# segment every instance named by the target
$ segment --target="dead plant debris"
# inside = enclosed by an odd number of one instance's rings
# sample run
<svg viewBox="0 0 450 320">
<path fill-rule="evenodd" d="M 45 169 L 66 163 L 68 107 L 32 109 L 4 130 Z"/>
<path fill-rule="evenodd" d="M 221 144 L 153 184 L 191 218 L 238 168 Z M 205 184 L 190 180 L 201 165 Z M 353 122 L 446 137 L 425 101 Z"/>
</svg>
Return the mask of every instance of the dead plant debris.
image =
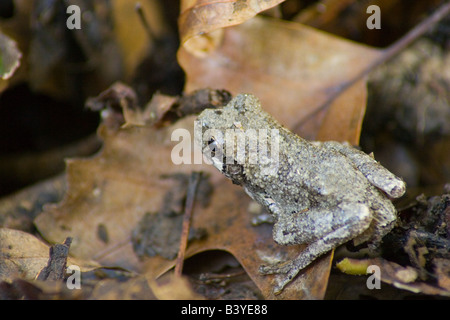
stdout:
<svg viewBox="0 0 450 320">
<path fill-rule="evenodd" d="M 450 133 L 448 129 L 448 17 L 450 3 L 439 0 L 413 4 L 406 0 L 375 0 L 382 12 L 382 29 L 367 29 L 367 5 L 355 0 L 314 1 L 306 7 L 303 1 L 184 1 L 140 1 L 138 8 L 129 0 L 89 1 L 11 0 L 11 7 L 0 6 L 0 98 L 3 123 L 0 134 L 0 180 L 9 185 L 11 181 L 41 181 L 0 199 L 0 299 L 315 299 L 366 298 L 389 299 L 425 296 L 438 299 L 450 296 L 450 190 L 440 188 L 450 181 L 448 151 Z M 399 213 L 398 225 L 385 237 L 377 255 L 368 257 L 364 247 L 341 246 L 336 252 L 337 268 L 360 276 L 344 274 L 333 267 L 333 252 L 324 255 L 300 273 L 280 295 L 272 294 L 273 276 L 262 276 L 258 271 L 259 264 L 290 259 L 304 246 L 279 246 L 273 241 L 271 223 L 255 225 L 251 222 L 260 209 L 242 189 L 225 180 L 219 172 L 204 163 L 173 164 L 172 155 L 182 141 L 172 138 L 178 128 L 193 137 L 195 116 L 206 108 L 220 108 L 239 92 L 256 95 L 270 114 L 292 131 L 307 139 L 347 141 L 364 149 L 392 171 L 411 182 L 406 199 L 395 203 Z M 370 291 L 366 285 L 368 265 L 379 265 L 384 291 Z M 66 8 L 68 4 L 79 6 L 81 29 L 68 28 Z M 80 118 L 93 111 L 100 123 L 93 126 Z M 51 103 L 63 112 L 44 114 L 43 110 Z M 194 147 L 182 151 L 194 160 Z M 418 196 L 426 188 L 434 187 L 434 191 Z M 81 290 L 69 289 L 81 280 Z M 0 190 L 12 190 L 10 186 L 1 186 Z"/>
</svg>

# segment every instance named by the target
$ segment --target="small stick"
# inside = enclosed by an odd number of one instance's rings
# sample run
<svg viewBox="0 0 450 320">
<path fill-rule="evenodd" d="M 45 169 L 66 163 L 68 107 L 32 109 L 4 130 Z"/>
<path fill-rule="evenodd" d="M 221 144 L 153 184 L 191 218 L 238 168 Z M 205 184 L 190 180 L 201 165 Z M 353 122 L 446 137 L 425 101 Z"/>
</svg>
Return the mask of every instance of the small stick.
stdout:
<svg viewBox="0 0 450 320">
<path fill-rule="evenodd" d="M 200 274 L 199 279 L 202 282 L 207 283 L 215 281 L 220 281 L 225 280 L 246 274 L 247 273 L 243 270 L 239 270 L 239 271 L 232 273 L 223 274 L 205 273 Z"/>
<path fill-rule="evenodd" d="M 193 172 L 190 178 L 187 192 L 185 210 L 183 221 L 182 230 L 179 249 L 175 267 L 175 276 L 181 276 L 184 260 L 188 239 L 189 232 L 191 221 L 192 211 L 195 197 L 198 184 L 201 178 L 202 172 Z"/>
<path fill-rule="evenodd" d="M 355 77 L 342 85 L 336 93 L 331 95 L 329 99 L 318 108 L 298 122 L 294 127 L 294 131 L 308 121 L 317 114 L 328 107 L 332 101 L 344 91 L 361 79 L 365 77 L 377 67 L 392 58 L 433 27 L 433 26 L 450 13 L 450 2 L 440 7 L 432 14 L 423 21 L 417 25 L 400 39 L 387 48 L 379 51 L 381 52 L 380 57 L 376 59 L 365 69 Z"/>
<path fill-rule="evenodd" d="M 146 31 L 148 36 L 149 36 L 150 40 L 157 40 L 157 36 L 154 33 L 150 26 L 143 10 L 140 2 L 137 2 L 135 6 L 135 9 L 143 26 Z"/>
<path fill-rule="evenodd" d="M 403 50 L 408 46 L 414 41 L 427 32 L 437 23 L 444 18 L 450 13 L 450 2 L 449 2 L 436 9 L 436 11 L 420 23 L 417 25 L 404 36 L 386 49 L 384 51 L 383 57 L 373 65 L 375 67 L 389 60 Z"/>
<path fill-rule="evenodd" d="M 49 280 L 60 280 L 64 279 L 65 274 L 68 255 L 70 246 L 72 241 L 72 237 L 67 237 L 63 244 L 56 244 L 50 247 L 49 252 L 49 258 L 47 266 L 42 269 L 36 277 L 36 280 L 40 280 L 44 281 Z"/>
</svg>

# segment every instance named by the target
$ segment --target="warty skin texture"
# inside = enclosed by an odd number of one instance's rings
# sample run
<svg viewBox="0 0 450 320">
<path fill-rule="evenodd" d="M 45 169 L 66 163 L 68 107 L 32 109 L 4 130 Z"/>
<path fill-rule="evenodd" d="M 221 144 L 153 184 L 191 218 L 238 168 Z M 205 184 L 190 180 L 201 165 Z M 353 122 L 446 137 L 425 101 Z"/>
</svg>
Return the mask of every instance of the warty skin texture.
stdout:
<svg viewBox="0 0 450 320">
<path fill-rule="evenodd" d="M 294 260 L 272 265 L 259 267 L 262 274 L 279 274 L 273 292 L 278 293 L 305 267 L 321 255 L 352 239 L 357 244 L 368 241 L 371 247 L 375 247 L 386 233 L 392 229 L 396 220 L 396 211 L 389 197 L 397 198 L 404 194 L 406 187 L 404 182 L 382 166 L 370 156 L 346 144 L 331 141 L 325 142 L 308 141 L 298 136 L 282 126 L 271 116 L 263 110 L 257 98 L 249 94 L 239 94 L 227 105 L 219 109 L 206 109 L 199 116 L 203 135 L 201 143 L 204 154 L 212 161 L 213 165 L 236 184 L 242 185 L 248 195 L 263 206 L 272 214 L 274 219 L 273 236 L 274 241 L 282 245 L 309 244 Z M 245 141 L 236 139 L 228 132 L 240 133 L 245 137 Z M 268 136 L 261 144 L 255 144 L 261 137 L 261 133 Z M 256 151 L 257 161 L 252 156 L 252 151 Z M 262 146 L 267 146 L 267 152 L 263 152 Z"/>
</svg>

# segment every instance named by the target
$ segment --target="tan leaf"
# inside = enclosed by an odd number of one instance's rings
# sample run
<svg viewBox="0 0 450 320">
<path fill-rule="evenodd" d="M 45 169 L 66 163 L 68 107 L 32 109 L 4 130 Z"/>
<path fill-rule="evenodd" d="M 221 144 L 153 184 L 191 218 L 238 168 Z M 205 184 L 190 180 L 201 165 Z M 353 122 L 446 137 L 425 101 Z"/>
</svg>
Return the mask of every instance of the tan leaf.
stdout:
<svg viewBox="0 0 450 320">
<path fill-rule="evenodd" d="M 49 206 L 35 221 L 36 226 L 44 237 L 52 242 L 59 242 L 68 236 L 73 237 L 70 253 L 78 258 L 95 260 L 105 266 L 116 266 L 144 272 L 150 277 L 155 278 L 174 265 L 174 261 L 168 261 L 158 256 L 139 260 L 134 252 L 130 239 L 131 234 L 146 213 L 158 211 L 164 203 L 166 194 L 173 186 L 173 182 L 162 177 L 174 174 L 190 174 L 193 170 L 209 172 L 213 190 L 208 208 L 196 203 L 191 227 L 204 229 L 207 236 L 200 240 L 196 240 L 189 244 L 186 254 L 187 257 L 206 250 L 226 250 L 233 254 L 267 298 L 295 299 L 306 298 L 320 299 L 323 295 L 330 265 L 328 256 L 313 265 L 316 273 L 305 273 L 301 275 L 277 297 L 272 295 L 272 276 L 263 276 L 258 273 L 258 267 L 263 261 L 293 257 L 299 252 L 300 246 L 279 246 L 272 240 L 271 225 L 251 226 L 252 215 L 248 210 L 251 200 L 240 187 L 234 185 L 209 165 L 173 165 L 171 155 L 174 144 L 169 137 L 175 128 L 188 128 L 193 131 L 194 117 L 188 117 L 172 126 L 159 130 L 146 127 L 140 128 L 132 127 L 109 131 L 104 127 L 100 130 L 105 140 L 105 146 L 100 154 L 92 159 L 68 161 L 68 192 L 63 202 L 55 206 Z M 99 236 L 100 226 L 108 236 Z"/>
<path fill-rule="evenodd" d="M 161 177 L 173 173 L 183 173 L 188 174 L 200 166 L 196 165 L 174 165 L 171 159 L 171 153 L 175 143 L 170 141 L 172 131 L 177 128 L 190 127 L 193 131 L 193 117 L 177 122 L 174 126 L 158 130 L 147 127 L 134 127 L 109 130 L 105 125 L 98 130 L 105 142 L 102 152 L 91 159 L 71 160 L 67 162 L 67 171 L 68 191 L 64 199 L 60 204 L 48 207 L 34 222 L 46 238 L 53 242 L 62 242 L 69 234 L 73 239 L 70 252 L 73 256 L 97 260 L 104 265 L 118 266 L 138 271 L 142 266 L 133 251 L 130 240 L 132 231 L 147 212 L 156 212 L 161 208 L 164 196 L 174 184 L 172 180 Z M 204 171 L 214 171 L 209 167 L 200 167 Z"/>
<path fill-rule="evenodd" d="M 5 80 L 10 78 L 14 73 L 16 69 L 20 66 L 20 60 L 22 55 L 17 46 L 16 42 L 11 39 L 2 33 L 0 31 L 0 75 L 1 79 Z"/>
<path fill-rule="evenodd" d="M 260 12 L 275 6 L 285 0 L 271 0 L 267 1 L 257 0 L 231 0 L 227 1 L 213 0 L 185 0 L 181 2 L 181 12 L 179 18 L 179 30 L 182 44 L 189 39 L 196 36 L 206 34 L 218 29 L 239 24 L 253 17 Z M 193 50 L 198 49 L 193 47 Z"/>
<path fill-rule="evenodd" d="M 124 79 L 130 81 L 135 72 L 138 65 L 143 59 L 153 44 L 149 36 L 144 26 L 138 17 L 136 10 L 136 1 L 120 0 L 113 0 L 111 3 L 111 11 L 114 22 L 114 35 L 122 53 L 123 61 L 125 70 Z M 153 32 L 157 35 L 161 35 L 166 27 L 162 19 L 162 12 L 158 1 L 139 1 L 142 11 Z"/>
<path fill-rule="evenodd" d="M 19 277 L 30 280 L 34 279 L 41 269 L 46 266 L 49 256 L 49 249 L 44 243 L 28 233 L 11 229 L 2 228 L 0 231 L 0 280 L 11 280 L 17 277 Z"/>
<path fill-rule="evenodd" d="M 47 265 L 49 258 L 49 247 L 44 243 L 31 234 L 21 231 L 4 228 L 0 228 L 0 281 L 10 281 L 16 278 L 21 278 L 27 280 L 33 280 L 42 269 Z M 88 271 L 100 266 L 91 261 L 83 261 L 69 257 L 66 265 L 75 265 L 79 266 L 81 271 Z"/>
<path fill-rule="evenodd" d="M 154 294 L 158 300 L 203 300 L 204 298 L 198 294 L 193 291 L 189 282 L 186 278 L 174 276 L 175 275 L 171 274 L 156 282 L 152 277 L 147 279 L 149 286 Z"/>
<path fill-rule="evenodd" d="M 174 182 L 161 177 L 182 173 L 188 175 L 193 171 L 208 171 L 214 188 L 208 208 L 195 204 L 192 227 L 205 229 L 207 236 L 189 244 L 186 253 L 187 257 L 206 250 L 226 250 L 235 256 L 266 298 L 295 299 L 319 299 L 324 296 L 331 264 L 331 253 L 324 256 L 307 268 L 278 296 L 272 294 L 273 276 L 261 276 L 257 268 L 265 261 L 293 258 L 301 250 L 302 246 L 279 246 L 272 240 L 271 225 L 251 226 L 250 200 L 241 188 L 233 185 L 214 169 L 205 165 L 174 165 L 171 158 L 174 143 L 170 141 L 171 133 L 178 128 L 188 129 L 192 135 L 194 118 L 190 117 L 159 130 L 148 127 L 137 128 L 133 127 L 109 129 L 103 125 L 99 131 L 105 142 L 102 152 L 92 159 L 69 161 L 67 170 L 69 190 L 64 201 L 56 206 L 50 207 L 36 219 L 36 225 L 45 238 L 53 242 L 60 242 L 68 236 L 73 237 L 72 254 L 85 259 L 94 259 L 102 264 L 146 272 L 149 277 L 156 277 L 175 264 L 158 256 L 139 260 L 133 250 L 131 234 L 146 213 L 156 213 L 164 204 L 165 196 L 174 186 Z M 264 108 L 286 126 L 309 138 L 318 136 L 323 139 L 344 140 L 357 144 L 365 105 L 365 82 L 354 82 L 371 62 L 380 55 L 378 51 L 343 40 L 301 25 L 262 18 L 255 18 L 239 26 L 225 29 L 223 41 L 217 49 L 203 58 L 191 54 L 183 48 L 179 51 L 179 60 L 187 74 L 186 92 L 212 86 L 229 90 L 234 94 L 245 92 L 253 93 L 261 99 Z M 100 229 L 109 236 L 100 236 Z"/>
<path fill-rule="evenodd" d="M 321 139 L 336 140 L 347 140 L 357 145 L 365 107 L 366 90 L 364 81 L 352 84 L 382 53 L 378 50 L 363 46 L 299 24 L 279 21 L 267 18 L 257 17 L 238 26 L 225 29 L 223 41 L 218 48 L 206 57 L 200 58 L 181 48 L 178 54 L 179 61 L 187 75 L 187 83 L 185 88 L 187 92 L 213 84 L 217 88 L 223 88 L 235 94 L 244 92 L 256 95 L 262 102 L 263 107 L 284 125 L 306 138 L 316 138 L 319 132 Z M 331 135 L 326 134 L 327 129 Z"/>
<path fill-rule="evenodd" d="M 189 92 L 213 84 L 215 88 L 223 88 L 235 94 L 244 92 L 256 95 L 262 102 L 263 108 L 270 113 L 284 125 L 303 137 L 309 139 L 347 141 L 355 145 L 359 143 L 360 132 L 365 111 L 367 91 L 364 74 L 382 54 L 381 51 L 357 44 L 299 24 L 280 21 L 267 18 L 257 17 L 238 26 L 224 29 L 218 46 L 202 55 L 197 54 L 189 45 L 181 48 L 178 54 L 178 59 L 187 76 L 185 91 Z M 324 296 L 330 270 L 332 254 L 328 254 L 303 271 L 292 285 L 287 287 L 280 298 L 286 299 L 313 298 L 318 299 Z M 266 297 L 275 298 L 271 295 L 270 282 L 245 267 L 256 268 L 256 261 L 246 261 L 245 248 L 231 239 L 226 240 L 234 243 L 227 248 L 241 263 Z M 252 243 L 271 243 L 270 236 L 264 240 L 254 239 L 246 244 L 247 248 Z M 291 256 L 296 254 L 301 247 L 289 247 Z M 255 244 L 250 251 L 263 252 Z"/>
</svg>

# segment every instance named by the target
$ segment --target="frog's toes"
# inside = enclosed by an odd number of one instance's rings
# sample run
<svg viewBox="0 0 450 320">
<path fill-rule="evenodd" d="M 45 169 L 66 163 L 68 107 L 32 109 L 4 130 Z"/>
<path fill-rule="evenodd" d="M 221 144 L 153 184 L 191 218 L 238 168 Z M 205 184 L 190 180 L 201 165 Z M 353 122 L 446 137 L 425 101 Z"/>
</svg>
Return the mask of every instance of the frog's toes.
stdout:
<svg viewBox="0 0 450 320">
<path fill-rule="evenodd" d="M 260 273 L 265 275 L 270 274 L 276 274 L 275 280 L 275 284 L 273 290 L 274 294 L 278 294 L 281 293 L 285 286 L 292 281 L 294 277 L 298 274 L 299 270 L 296 266 L 294 261 L 289 261 L 289 262 L 274 264 L 275 265 L 266 266 L 262 265 L 259 269 Z"/>
<path fill-rule="evenodd" d="M 280 275 L 277 276 L 275 280 L 276 283 L 275 284 L 273 289 L 273 293 L 276 295 L 281 293 L 287 284 L 289 284 L 297 274 L 299 272 L 297 271 L 292 270 L 286 274 Z"/>
<path fill-rule="evenodd" d="M 259 268 L 259 272 L 264 275 L 273 274 L 284 274 L 288 272 L 292 267 L 292 261 L 287 261 L 289 262 L 281 262 L 269 265 L 261 265 Z"/>
</svg>

